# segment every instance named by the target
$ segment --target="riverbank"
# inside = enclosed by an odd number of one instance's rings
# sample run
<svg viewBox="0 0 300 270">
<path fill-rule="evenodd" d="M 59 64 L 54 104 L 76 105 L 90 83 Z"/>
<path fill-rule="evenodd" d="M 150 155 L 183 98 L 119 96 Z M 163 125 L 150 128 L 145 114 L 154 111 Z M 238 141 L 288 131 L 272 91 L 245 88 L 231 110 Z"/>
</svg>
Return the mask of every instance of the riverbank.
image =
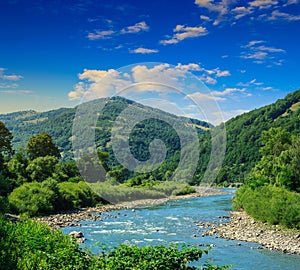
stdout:
<svg viewBox="0 0 300 270">
<path fill-rule="evenodd" d="M 276 225 L 269 225 L 265 223 L 256 221 L 248 215 L 243 211 L 239 212 L 230 212 L 230 222 L 222 222 L 218 225 L 211 225 L 208 233 L 209 235 L 218 234 L 219 237 L 227 239 L 259 243 L 264 247 L 270 250 L 280 251 L 284 253 L 295 254 L 300 254 L 300 230 L 295 230 L 283 229 Z"/>
<path fill-rule="evenodd" d="M 129 201 L 111 205 L 105 205 L 80 209 L 46 216 L 42 217 L 37 217 L 33 218 L 34 220 L 45 223 L 52 228 L 56 229 L 69 226 L 71 227 L 79 225 L 77 223 L 83 220 L 102 220 L 103 218 L 102 213 L 108 212 L 113 210 L 128 209 L 132 209 L 140 207 L 147 206 L 162 204 L 172 200 L 184 199 L 203 196 L 211 196 L 225 194 L 222 190 L 216 188 L 208 187 L 196 187 L 197 192 L 191 194 L 179 196 L 173 196 L 165 198 L 157 199 L 148 199 Z"/>
</svg>

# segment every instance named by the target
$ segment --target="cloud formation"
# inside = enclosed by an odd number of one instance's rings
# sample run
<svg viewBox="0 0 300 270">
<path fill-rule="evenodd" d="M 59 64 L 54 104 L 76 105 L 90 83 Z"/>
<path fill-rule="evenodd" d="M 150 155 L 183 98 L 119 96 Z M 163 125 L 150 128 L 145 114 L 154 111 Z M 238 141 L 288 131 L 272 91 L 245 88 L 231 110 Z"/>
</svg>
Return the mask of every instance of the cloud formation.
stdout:
<svg viewBox="0 0 300 270">
<path fill-rule="evenodd" d="M 200 19 L 207 21 L 212 21 L 214 25 L 218 25 L 221 23 L 228 23 L 233 24 L 237 21 L 246 16 L 250 16 L 251 20 L 278 21 L 295 21 L 300 20 L 298 13 L 295 15 L 287 13 L 283 10 L 286 6 L 294 5 L 298 3 L 298 0 L 289 0 L 285 1 L 275 0 L 254 0 L 250 1 L 234 0 L 223 0 L 219 1 L 213 0 L 195 0 L 195 4 L 200 8 L 206 10 L 212 15 L 208 16 L 201 14 Z"/>
<path fill-rule="evenodd" d="M 158 53 L 158 50 L 156 49 L 150 49 L 141 47 L 133 50 L 130 50 L 131 53 L 142 54 L 147 54 Z"/>
<path fill-rule="evenodd" d="M 145 21 L 141 21 L 143 22 L 139 22 L 134 25 L 130 26 L 128 26 L 120 30 L 111 30 L 113 29 L 105 30 L 94 30 L 93 32 L 89 32 L 87 36 L 88 39 L 91 40 L 107 39 L 111 38 L 116 35 L 133 34 L 135 34 L 143 31 L 147 31 L 149 30 L 149 26 L 147 25 Z"/>
<path fill-rule="evenodd" d="M 88 33 L 87 38 L 90 40 L 107 39 L 111 38 L 115 33 L 113 30 L 106 30 L 102 31 L 98 30 L 96 30 L 93 32 Z"/>
<path fill-rule="evenodd" d="M 240 57 L 244 59 L 249 59 L 253 61 L 254 63 L 259 64 L 268 64 L 269 66 L 274 65 L 282 65 L 283 59 L 278 59 L 278 57 L 285 53 L 285 50 L 280 48 L 271 47 L 263 45 L 266 42 L 262 40 L 253 40 L 255 41 L 251 41 L 247 44 L 240 47 L 244 50 L 241 53 Z"/>
<path fill-rule="evenodd" d="M 162 40 L 161 39 L 160 44 L 165 45 L 176 44 L 188 38 L 194 38 L 207 35 L 208 33 L 207 29 L 204 27 L 200 26 L 196 27 L 192 27 L 181 25 L 177 25 L 173 30 L 174 33 L 172 37 L 168 39 Z"/>
<path fill-rule="evenodd" d="M 0 68 L 0 79 L 8 81 L 17 81 L 23 78 L 21 75 L 6 75 L 5 72 L 6 69 L 4 68 Z"/>
<path fill-rule="evenodd" d="M 132 26 L 128 26 L 128 27 L 124 28 L 119 32 L 122 34 L 126 34 L 137 33 L 143 31 L 147 31 L 149 30 L 149 26 L 147 25 L 145 21 L 141 21 L 143 22 L 139 22 Z"/>
<path fill-rule="evenodd" d="M 78 77 L 81 81 L 76 84 L 73 91 L 69 92 L 69 98 L 72 100 L 80 99 L 85 95 L 89 95 L 93 98 L 106 97 L 117 94 L 125 88 L 131 85 L 135 85 L 135 90 L 143 92 L 149 90 L 150 87 L 155 91 L 166 91 L 166 90 L 165 86 L 168 86 L 167 91 L 171 91 L 169 87 L 179 89 L 183 89 L 187 86 L 181 84 L 182 81 L 186 79 L 187 74 L 190 72 L 197 72 L 194 76 L 205 83 L 216 84 L 217 82 L 216 78 L 230 76 L 230 72 L 227 70 L 220 70 L 220 68 L 206 69 L 198 64 L 194 63 L 184 64 L 179 63 L 177 66 L 172 66 L 168 64 L 158 64 L 151 67 L 144 65 L 138 65 L 134 66 L 127 72 L 121 72 L 115 69 L 103 70 L 93 70 L 85 69 Z M 154 82 L 162 85 L 162 88 L 156 87 L 154 89 L 152 83 Z"/>
</svg>

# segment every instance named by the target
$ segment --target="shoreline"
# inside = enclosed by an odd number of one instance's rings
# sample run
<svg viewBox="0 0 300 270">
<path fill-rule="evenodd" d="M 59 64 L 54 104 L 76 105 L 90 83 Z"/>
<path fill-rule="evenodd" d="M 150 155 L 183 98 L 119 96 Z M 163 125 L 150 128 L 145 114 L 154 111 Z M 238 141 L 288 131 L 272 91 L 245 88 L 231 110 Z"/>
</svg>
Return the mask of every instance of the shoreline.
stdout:
<svg viewBox="0 0 300 270">
<path fill-rule="evenodd" d="M 144 207 L 162 204 L 171 201 L 196 197 L 209 196 L 222 195 L 227 193 L 217 188 L 207 187 L 197 187 L 197 192 L 185 195 L 177 196 L 172 196 L 164 198 L 156 199 L 146 199 L 130 201 L 120 203 L 111 205 L 111 204 L 92 207 L 83 208 L 49 215 L 40 217 L 36 217 L 32 218 L 33 220 L 45 223 L 53 229 L 57 229 L 65 227 L 71 227 L 78 226 L 77 223 L 83 220 L 102 220 L 101 213 L 104 213 L 115 210 L 127 209 L 131 209 L 140 207 Z"/>
<path fill-rule="evenodd" d="M 218 237 L 226 239 L 258 243 L 263 247 L 269 250 L 278 251 L 288 254 L 300 254 L 300 230 L 279 228 L 281 227 L 275 225 L 271 225 L 258 221 L 256 221 L 245 212 L 241 211 L 239 212 L 230 212 L 230 217 L 228 222 L 221 223 L 217 225 L 210 224 L 209 229 L 205 235 L 218 235 Z"/>
</svg>

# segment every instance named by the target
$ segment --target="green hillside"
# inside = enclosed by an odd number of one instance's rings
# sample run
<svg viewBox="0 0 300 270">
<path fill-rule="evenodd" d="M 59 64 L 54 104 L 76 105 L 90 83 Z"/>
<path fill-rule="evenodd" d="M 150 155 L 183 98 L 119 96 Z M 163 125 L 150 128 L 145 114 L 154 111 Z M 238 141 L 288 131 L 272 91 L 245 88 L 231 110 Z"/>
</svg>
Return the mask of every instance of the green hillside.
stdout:
<svg viewBox="0 0 300 270">
<path fill-rule="evenodd" d="M 223 166 L 216 182 L 243 182 L 245 176 L 261 158 L 259 150 L 261 145 L 260 138 L 263 131 L 275 127 L 281 127 L 294 135 L 298 135 L 300 131 L 300 89 L 279 100 L 274 103 L 233 118 L 226 122 L 227 142 L 226 154 Z M 12 132 L 14 136 L 13 143 L 15 149 L 23 148 L 32 135 L 45 131 L 53 136 L 54 141 L 59 147 L 65 159 L 72 159 L 72 129 L 76 108 L 64 108 L 41 113 L 29 111 L 0 115 L 0 119 Z M 147 119 L 135 126 L 130 135 L 130 145 L 133 156 L 139 160 L 144 161 L 149 158 L 149 143 L 155 139 L 160 139 L 166 144 L 167 152 L 167 161 L 161 166 L 165 168 L 159 173 L 154 173 L 154 177 L 161 177 L 162 171 L 175 169 L 179 161 L 180 149 L 180 141 L 175 131 L 171 126 L 156 119 Z M 106 101 L 106 104 L 98 118 L 95 136 L 98 149 L 109 153 L 108 166 L 113 167 L 120 165 L 113 154 L 111 144 L 111 128 L 119 114 L 132 103 L 151 113 L 156 111 L 175 120 L 179 117 L 148 107 L 120 97 L 116 97 Z M 206 130 L 212 127 L 207 123 L 194 119 L 180 118 L 187 121 L 187 125 L 191 125 L 196 128 L 199 134 L 200 148 L 200 159 L 194 181 L 197 185 L 204 174 L 210 156 L 210 132 Z"/>
<path fill-rule="evenodd" d="M 219 175 L 218 180 L 220 182 L 224 181 L 235 182 L 243 181 L 245 174 L 249 172 L 260 159 L 261 155 L 259 151 L 261 144 L 260 138 L 264 130 L 268 130 L 273 127 L 281 127 L 294 135 L 299 136 L 300 132 L 300 89 L 294 92 L 289 94 L 283 99 L 279 99 L 274 103 L 233 118 L 226 122 L 227 140 L 227 149 L 223 167 Z"/>
<path fill-rule="evenodd" d="M 100 151 L 109 152 L 109 157 L 106 162 L 110 168 L 118 166 L 119 164 L 114 155 L 111 142 L 111 129 L 117 118 L 129 105 L 133 105 L 138 106 L 139 110 L 150 116 L 153 114 L 153 118 L 145 120 L 137 124 L 132 130 L 130 136 L 130 149 L 134 157 L 138 160 L 143 161 L 148 160 L 150 156 L 149 149 L 150 143 L 155 139 L 160 139 L 165 143 L 167 151 L 166 160 L 158 172 L 153 173 L 158 180 L 168 171 L 176 168 L 180 158 L 180 140 L 176 132 L 170 124 L 166 124 L 155 116 L 159 115 L 163 119 L 168 119 L 171 123 L 180 120 L 187 126 L 193 127 L 199 135 L 206 132 L 212 125 L 202 121 L 180 117 L 164 112 L 160 110 L 151 108 L 120 97 L 115 97 L 111 99 L 101 99 L 92 101 L 87 104 L 87 108 L 105 102 L 106 105 L 98 115 L 97 123 L 95 127 L 95 144 Z M 14 149 L 18 150 L 25 147 L 29 139 L 34 135 L 43 132 L 49 133 L 52 137 L 55 143 L 59 147 L 63 157 L 66 160 L 73 158 L 72 139 L 72 129 L 77 107 L 73 108 L 64 108 L 40 113 L 33 111 L 18 112 L 9 114 L 4 114 L 0 115 L 0 119 L 14 135 L 13 142 Z M 83 127 L 82 134 L 88 131 Z M 126 123 L 130 119 L 122 119 Z M 189 134 L 184 135 L 189 137 Z"/>
</svg>

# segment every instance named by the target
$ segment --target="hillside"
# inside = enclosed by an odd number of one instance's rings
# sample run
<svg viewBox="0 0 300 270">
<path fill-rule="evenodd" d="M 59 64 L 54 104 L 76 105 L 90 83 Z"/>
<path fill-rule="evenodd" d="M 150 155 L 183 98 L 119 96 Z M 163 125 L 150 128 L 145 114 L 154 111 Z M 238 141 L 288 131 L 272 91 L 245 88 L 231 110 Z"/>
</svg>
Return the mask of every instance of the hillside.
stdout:
<svg viewBox="0 0 300 270">
<path fill-rule="evenodd" d="M 245 176 L 258 161 L 261 157 L 259 150 L 260 146 L 260 138 L 262 131 L 270 129 L 272 127 L 281 127 L 295 135 L 298 135 L 300 131 L 300 91 L 299 89 L 274 103 L 241 115 L 231 119 L 225 123 L 227 134 L 227 145 L 226 154 L 223 166 L 218 177 L 217 182 L 243 182 Z M 45 131 L 52 135 L 55 142 L 60 148 L 65 159 L 72 158 L 72 141 L 71 143 L 73 121 L 77 108 L 63 108 L 61 109 L 40 113 L 33 111 L 20 112 L 2 115 L 0 115 L 0 121 L 3 121 L 9 129 L 13 132 L 14 136 L 13 144 L 15 149 L 23 148 L 32 135 Z M 135 126 L 131 133 L 130 142 L 131 150 L 135 158 L 142 161 L 148 159 L 150 154 L 148 149 L 150 142 L 154 139 L 160 139 L 166 143 L 167 151 L 167 160 L 164 164 L 165 170 L 169 170 L 176 167 L 179 161 L 180 147 L 180 141 L 174 129 L 159 120 L 150 119 L 142 122 Z M 111 128 L 115 120 L 126 107 L 135 102 L 118 97 L 108 101 L 102 112 L 99 116 L 95 134 L 97 147 L 102 151 L 106 151 L 110 154 L 108 162 L 110 167 L 119 165 L 113 154 L 111 143 Z M 210 157 L 210 132 L 206 130 L 212 126 L 202 121 L 192 119 L 184 119 L 191 122 L 196 127 L 199 134 L 200 146 L 200 158 L 194 182 L 198 184 L 205 171 L 208 162 Z M 150 112 L 155 111 L 174 119 L 179 117 L 145 106 L 139 104 L 140 107 Z"/>
<path fill-rule="evenodd" d="M 259 150 L 261 144 L 259 138 L 261 137 L 262 131 L 270 129 L 272 127 L 281 127 L 290 132 L 294 135 L 299 136 L 300 132 L 300 89 L 289 94 L 283 99 L 279 99 L 274 103 L 233 118 L 226 122 L 227 140 L 227 149 L 223 167 L 219 175 L 218 180 L 220 182 L 226 181 L 231 182 L 236 182 L 243 181 L 245 175 L 258 161 L 261 157 Z"/>
<path fill-rule="evenodd" d="M 78 107 L 74 108 L 63 108 L 46 112 L 39 113 L 34 111 L 26 111 L 0 115 L 0 119 L 14 135 L 13 143 L 14 149 L 25 148 L 27 140 L 34 135 L 42 132 L 46 132 L 52 135 L 54 142 L 58 145 L 65 160 L 73 158 L 72 143 L 72 135 L 73 121 Z M 170 119 L 169 122 L 182 121 L 188 126 L 192 126 L 196 129 L 198 134 L 204 133 L 212 125 L 202 121 L 177 116 L 164 112 L 160 110 L 151 108 L 120 97 L 115 97 L 111 99 L 101 99 L 92 101 L 87 104 L 87 108 L 104 102 L 106 104 L 99 115 L 95 129 L 95 143 L 98 149 L 109 153 L 109 158 L 107 161 L 109 167 L 119 166 L 119 164 L 114 155 L 111 144 L 111 129 L 117 118 L 124 109 L 133 104 L 139 107 L 140 111 L 148 115 L 160 115 L 164 119 Z M 167 149 L 166 160 L 164 166 L 166 171 L 176 167 L 179 160 L 180 148 L 180 140 L 174 129 L 169 125 L 158 119 L 152 119 L 144 120 L 133 128 L 130 134 L 130 149 L 134 157 L 138 160 L 144 161 L 150 158 L 149 145 L 154 139 L 161 139 L 165 144 Z M 126 123 L 131 119 L 122 119 Z M 83 134 L 87 130 L 82 130 Z"/>
</svg>

